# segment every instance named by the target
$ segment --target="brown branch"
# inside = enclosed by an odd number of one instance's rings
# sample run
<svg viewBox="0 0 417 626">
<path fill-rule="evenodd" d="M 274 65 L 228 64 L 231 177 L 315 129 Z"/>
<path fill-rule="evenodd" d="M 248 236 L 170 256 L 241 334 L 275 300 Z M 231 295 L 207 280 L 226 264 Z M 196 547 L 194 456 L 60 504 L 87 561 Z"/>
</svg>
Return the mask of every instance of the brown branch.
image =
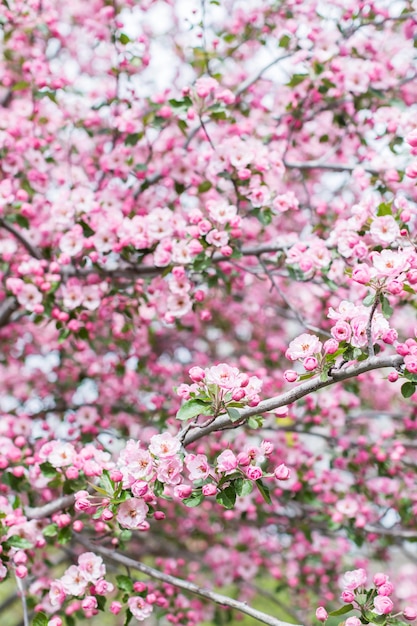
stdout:
<svg viewBox="0 0 417 626">
<path fill-rule="evenodd" d="M 240 410 L 241 420 L 238 425 L 242 425 L 249 417 L 268 412 L 273 411 L 280 407 L 288 405 L 312 393 L 341 381 L 358 376 L 360 374 L 377 369 L 388 367 L 392 367 L 397 368 L 403 364 L 403 357 L 399 355 L 390 355 L 392 356 L 372 357 L 339 370 L 334 370 L 331 375 L 324 381 L 319 378 L 313 378 L 280 395 L 263 401 L 255 407 L 250 407 Z M 232 423 L 227 414 L 222 414 L 215 419 L 211 424 L 201 429 L 194 429 L 184 436 L 182 430 L 178 435 L 181 441 L 183 436 L 183 445 L 186 446 L 203 437 L 212 432 L 229 428 L 234 427 L 236 423 Z"/>
<path fill-rule="evenodd" d="M 293 626 L 288 623 L 269 615 L 249 606 L 245 603 L 223 595 L 211 590 L 202 587 L 189 581 L 175 577 L 155 569 L 141 562 L 132 559 L 115 551 L 92 543 L 84 540 L 79 535 L 76 539 L 88 549 L 110 560 L 142 573 L 149 577 L 169 584 L 222 606 L 231 608 L 248 615 L 260 622 L 273 626 Z"/>
<path fill-rule="evenodd" d="M 310 170 L 319 169 L 338 172 L 352 172 L 359 167 L 368 173 L 375 176 L 380 176 L 382 172 L 368 167 L 364 167 L 359 163 L 355 165 L 351 165 L 334 163 L 324 163 L 319 160 L 313 160 L 308 162 L 288 162 L 284 161 L 285 167 L 289 169 Z"/>
<path fill-rule="evenodd" d="M 0 218 L 0 226 L 6 230 L 16 238 L 26 249 L 30 254 L 30 255 L 39 260 L 41 260 L 42 256 L 39 250 L 32 245 L 24 236 L 21 232 L 15 229 L 11 224 Z"/>
<path fill-rule="evenodd" d="M 63 509 L 70 507 L 74 504 L 74 495 L 70 494 L 56 499 L 42 506 L 38 507 L 25 507 L 25 514 L 28 519 L 42 519 L 50 516 L 56 512 Z"/>
<path fill-rule="evenodd" d="M 18 307 L 18 303 L 14 297 L 10 297 L 3 301 L 3 302 L 0 306 L 0 328 L 6 325 L 9 321 L 12 314 L 16 311 Z"/>
</svg>

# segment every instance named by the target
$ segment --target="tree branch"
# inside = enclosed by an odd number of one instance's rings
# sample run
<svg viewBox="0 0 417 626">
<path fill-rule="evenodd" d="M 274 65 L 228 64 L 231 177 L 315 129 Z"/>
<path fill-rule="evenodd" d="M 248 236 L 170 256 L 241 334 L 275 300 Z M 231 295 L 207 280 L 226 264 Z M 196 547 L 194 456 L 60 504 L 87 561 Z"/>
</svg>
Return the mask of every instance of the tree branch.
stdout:
<svg viewBox="0 0 417 626">
<path fill-rule="evenodd" d="M 56 499 L 50 502 L 45 505 L 38 507 L 25 507 L 25 516 L 29 519 L 42 519 L 50 516 L 54 513 L 58 511 L 69 507 L 74 504 L 74 495 L 70 494 Z"/>
<path fill-rule="evenodd" d="M 132 569 L 139 571 L 149 577 L 170 584 L 183 590 L 197 595 L 205 599 L 220 605 L 232 608 L 248 615 L 260 622 L 273 626 L 294 626 L 271 616 L 249 606 L 245 603 L 228 597 L 208 589 L 203 588 L 189 581 L 178 578 L 155 569 L 141 562 L 132 559 L 124 555 L 107 548 L 96 545 L 78 536 L 77 540 L 88 549 L 108 559 Z"/>
<path fill-rule="evenodd" d="M 30 254 L 30 255 L 39 260 L 41 260 L 42 256 L 38 249 L 33 246 L 23 235 L 20 231 L 17 230 L 10 224 L 3 219 L 0 218 L 0 226 L 6 230 L 16 238 L 26 249 Z"/>
<path fill-rule="evenodd" d="M 308 170 L 319 169 L 338 172 L 353 172 L 356 168 L 361 168 L 368 173 L 375 176 L 380 176 L 382 172 L 368 167 L 364 167 L 359 163 L 355 165 L 351 165 L 334 163 L 323 163 L 319 160 L 313 160 L 308 162 L 288 162 L 284 161 L 285 168 L 291 169 Z"/>
<path fill-rule="evenodd" d="M 388 367 L 392 367 L 396 368 L 403 364 L 403 357 L 399 355 L 390 355 L 392 356 L 375 357 L 371 357 L 362 362 L 356 363 L 340 370 L 333 371 L 327 380 L 323 381 L 318 378 L 311 379 L 280 395 L 263 401 L 255 407 L 250 407 L 240 410 L 241 420 L 238 425 L 242 425 L 249 417 L 271 411 L 294 402 L 309 394 L 344 380 L 358 376 L 360 374 L 373 370 Z M 229 428 L 234 427 L 237 422 L 231 422 L 228 414 L 222 414 L 215 419 L 212 423 L 201 429 L 194 429 L 185 435 L 182 445 L 186 446 L 212 432 Z M 180 439 L 184 435 L 182 430 L 178 435 Z"/>
<path fill-rule="evenodd" d="M 17 301 L 14 297 L 10 297 L 3 301 L 0 307 L 0 327 L 4 326 L 8 323 L 11 316 L 18 307 Z"/>
<path fill-rule="evenodd" d="M 288 54 L 279 56 L 273 60 L 267 65 L 260 70 L 252 77 L 248 79 L 241 86 L 236 92 L 236 96 L 237 98 L 259 80 L 266 71 L 281 61 L 290 57 L 293 56 L 293 52 Z"/>
</svg>

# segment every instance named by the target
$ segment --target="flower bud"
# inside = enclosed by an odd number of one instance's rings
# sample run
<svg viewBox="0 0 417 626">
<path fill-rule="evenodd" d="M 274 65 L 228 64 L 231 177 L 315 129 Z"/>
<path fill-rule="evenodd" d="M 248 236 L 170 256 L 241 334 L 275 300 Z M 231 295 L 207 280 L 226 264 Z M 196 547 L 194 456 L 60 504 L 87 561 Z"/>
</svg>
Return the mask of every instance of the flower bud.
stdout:
<svg viewBox="0 0 417 626">
<path fill-rule="evenodd" d="M 285 480 L 289 479 L 290 475 L 290 470 L 286 465 L 282 463 L 277 467 L 276 468 L 274 472 L 274 475 L 277 480 Z"/>
<path fill-rule="evenodd" d="M 412 621 L 416 619 L 417 617 L 417 609 L 413 608 L 415 607 L 408 606 L 403 610 L 403 614 L 404 618 L 410 621 Z"/>
<path fill-rule="evenodd" d="M 320 622 L 324 622 L 327 620 L 328 616 L 328 614 L 325 608 L 321 606 L 317 608 L 316 613 L 316 617 Z"/>
</svg>

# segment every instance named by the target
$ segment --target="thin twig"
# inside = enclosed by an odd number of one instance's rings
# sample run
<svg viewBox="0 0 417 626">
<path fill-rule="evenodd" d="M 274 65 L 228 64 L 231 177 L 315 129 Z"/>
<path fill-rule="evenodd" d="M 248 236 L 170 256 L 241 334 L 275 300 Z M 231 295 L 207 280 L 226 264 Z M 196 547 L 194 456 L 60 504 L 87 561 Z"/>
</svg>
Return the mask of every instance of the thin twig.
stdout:
<svg viewBox="0 0 417 626">
<path fill-rule="evenodd" d="M 18 306 L 16 299 L 14 297 L 10 297 L 3 301 L 3 302 L 0 306 L 0 328 L 6 325 L 9 321 L 13 313 L 17 310 Z"/>
<path fill-rule="evenodd" d="M 379 295 L 380 294 L 376 293 L 374 302 L 373 302 L 368 321 L 366 327 L 366 333 L 368 345 L 368 353 L 370 357 L 374 357 L 375 353 L 373 344 L 372 331 L 372 324 L 373 318 L 379 303 Z"/>
<path fill-rule="evenodd" d="M 16 575 L 16 580 L 17 586 L 21 600 L 23 613 L 23 622 L 24 626 L 29 626 L 29 616 L 26 597 L 26 594 L 24 586 L 23 580 Z"/>
</svg>

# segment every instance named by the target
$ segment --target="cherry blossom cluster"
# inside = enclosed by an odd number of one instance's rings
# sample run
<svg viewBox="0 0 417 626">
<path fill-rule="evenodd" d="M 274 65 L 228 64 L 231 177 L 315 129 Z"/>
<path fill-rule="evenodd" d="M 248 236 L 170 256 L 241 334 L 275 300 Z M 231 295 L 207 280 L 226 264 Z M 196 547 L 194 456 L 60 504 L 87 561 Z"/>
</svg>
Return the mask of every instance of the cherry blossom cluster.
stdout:
<svg viewBox="0 0 417 626">
<path fill-rule="evenodd" d="M 397 618 L 401 617 L 408 621 L 414 621 L 417 617 L 417 609 L 411 606 L 407 606 L 400 612 L 395 612 L 394 603 L 391 598 L 394 592 L 394 586 L 387 575 L 383 573 L 376 573 L 373 577 L 373 586 L 369 588 L 366 571 L 362 568 L 344 573 L 342 582 L 343 588 L 341 598 L 345 605 L 341 608 L 333 611 L 328 614 L 324 607 L 319 607 L 316 611 L 316 617 L 321 622 L 326 622 L 329 616 L 339 616 L 354 611 L 359 611 L 359 616 L 348 617 L 345 621 L 345 626 L 358 626 L 372 622 L 386 624 L 405 624 Z"/>
<path fill-rule="evenodd" d="M 230 366 L 226 363 L 221 363 L 206 369 L 196 366 L 189 370 L 189 375 L 193 382 L 193 385 L 182 384 L 178 387 L 177 392 L 179 396 L 186 400 L 199 400 L 202 404 L 200 413 L 205 414 L 203 408 L 209 414 L 216 415 L 227 408 L 240 407 L 247 405 L 256 407 L 260 400 L 259 394 L 262 388 L 262 380 L 256 376 L 250 376 L 240 372 L 238 368 Z"/>
<path fill-rule="evenodd" d="M 284 482 L 290 478 L 290 470 L 283 462 L 276 466 L 271 473 L 263 469 L 273 451 L 273 445 L 267 441 L 262 441 L 260 446 L 250 445 L 237 455 L 230 449 L 226 449 L 211 463 L 205 454 L 184 454 L 179 439 L 167 432 L 152 436 L 148 448 L 144 448 L 139 441 L 129 440 L 119 456 L 116 466 L 110 472 L 105 471 L 98 485 L 93 487 L 97 494 L 90 495 L 85 489 L 75 493 L 75 510 L 81 513 L 92 515 L 93 519 L 101 520 L 101 524 L 96 524 L 96 530 L 105 530 L 114 518 L 123 529 L 147 531 L 151 528 L 148 519 L 163 520 L 166 514 L 157 508 L 159 504 L 158 496 L 169 497 L 182 501 L 188 506 L 195 506 L 206 497 L 215 496 L 218 503 L 230 509 L 234 504 L 237 496 L 250 495 L 255 482 L 262 494 L 266 488 L 260 479 L 273 477 Z"/>
</svg>

